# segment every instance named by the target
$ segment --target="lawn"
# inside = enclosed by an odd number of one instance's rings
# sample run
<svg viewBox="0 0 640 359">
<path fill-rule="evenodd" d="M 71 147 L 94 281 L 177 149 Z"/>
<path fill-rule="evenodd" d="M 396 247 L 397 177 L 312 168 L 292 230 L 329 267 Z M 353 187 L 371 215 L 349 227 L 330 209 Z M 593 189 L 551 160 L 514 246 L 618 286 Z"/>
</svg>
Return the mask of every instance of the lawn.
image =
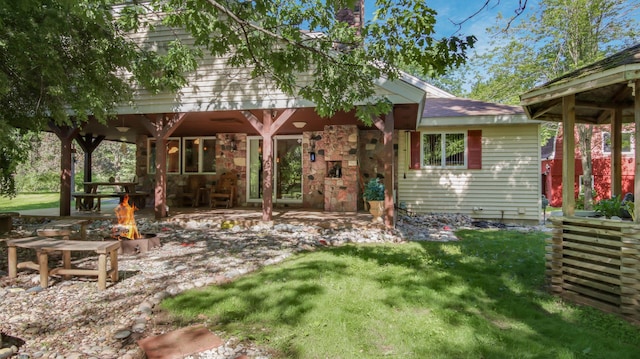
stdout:
<svg viewBox="0 0 640 359">
<path fill-rule="evenodd" d="M 566 304 L 544 292 L 544 234 L 537 232 L 525 234 L 512 231 L 464 230 L 457 233 L 461 241 L 445 243 L 425 242 L 396 245 L 350 245 L 301 254 L 281 264 L 269 267 L 228 284 L 190 291 L 164 301 L 161 306 L 182 324 L 207 322 L 211 330 L 222 331 L 270 349 L 276 358 L 620 358 L 637 358 L 640 351 L 640 330 L 617 317 L 588 308 Z"/>
<path fill-rule="evenodd" d="M 59 207 L 60 194 L 56 192 L 46 192 L 44 193 L 22 193 L 13 198 L 0 197 L 0 212 L 5 211 L 11 211 L 26 210 L 48 208 L 55 208 Z"/>
</svg>

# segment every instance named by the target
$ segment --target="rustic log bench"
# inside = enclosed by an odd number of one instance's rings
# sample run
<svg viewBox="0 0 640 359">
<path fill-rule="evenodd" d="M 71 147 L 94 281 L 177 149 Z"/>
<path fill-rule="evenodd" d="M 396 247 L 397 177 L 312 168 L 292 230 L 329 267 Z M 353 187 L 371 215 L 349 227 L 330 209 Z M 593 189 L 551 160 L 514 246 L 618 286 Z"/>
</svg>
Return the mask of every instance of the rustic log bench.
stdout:
<svg viewBox="0 0 640 359">
<path fill-rule="evenodd" d="M 60 237 L 64 239 L 71 239 L 71 237 L 74 233 L 74 226 L 80 226 L 80 240 L 86 240 L 87 234 L 87 225 L 91 222 L 86 219 L 64 219 L 62 220 L 56 220 L 48 223 L 42 226 L 41 228 L 36 230 L 37 236 L 42 237 Z"/>
<path fill-rule="evenodd" d="M 12 223 L 13 217 L 18 217 L 21 215 L 17 212 L 0 212 L 0 233 L 10 232 L 12 229 Z"/>
<path fill-rule="evenodd" d="M 8 270 L 10 279 L 17 277 L 17 269 L 24 268 L 38 270 L 40 275 L 40 286 L 46 289 L 49 275 L 61 274 L 66 280 L 72 275 L 98 276 L 98 288 L 102 290 L 106 289 L 106 280 L 108 275 L 113 283 L 118 282 L 118 250 L 120 246 L 120 241 L 81 241 L 57 239 L 42 237 L 29 237 L 25 238 L 10 239 L 4 240 L 8 248 Z M 98 265 L 96 269 L 71 268 L 71 254 L 75 251 L 93 251 L 98 254 Z M 17 247 L 35 249 L 37 254 L 38 262 L 17 262 Z M 62 251 L 63 266 L 49 270 L 48 265 L 48 252 Z M 110 269 L 107 271 L 107 254 L 110 259 Z"/>
</svg>

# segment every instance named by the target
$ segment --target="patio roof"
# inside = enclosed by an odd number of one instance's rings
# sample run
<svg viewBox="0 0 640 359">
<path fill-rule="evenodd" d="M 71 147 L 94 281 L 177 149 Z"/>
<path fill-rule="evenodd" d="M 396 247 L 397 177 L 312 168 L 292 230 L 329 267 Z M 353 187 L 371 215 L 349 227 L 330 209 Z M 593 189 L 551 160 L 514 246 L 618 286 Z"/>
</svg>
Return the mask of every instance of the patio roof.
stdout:
<svg viewBox="0 0 640 359">
<path fill-rule="evenodd" d="M 640 78 L 640 44 L 636 44 L 604 59 L 566 74 L 529 91 L 520 96 L 521 103 L 530 119 L 562 122 L 562 97 L 569 95 L 575 95 L 576 113 L 576 123 L 602 124 L 609 123 L 611 115 L 616 109 L 622 110 L 622 122 L 634 122 L 634 90 L 633 81 Z"/>
</svg>

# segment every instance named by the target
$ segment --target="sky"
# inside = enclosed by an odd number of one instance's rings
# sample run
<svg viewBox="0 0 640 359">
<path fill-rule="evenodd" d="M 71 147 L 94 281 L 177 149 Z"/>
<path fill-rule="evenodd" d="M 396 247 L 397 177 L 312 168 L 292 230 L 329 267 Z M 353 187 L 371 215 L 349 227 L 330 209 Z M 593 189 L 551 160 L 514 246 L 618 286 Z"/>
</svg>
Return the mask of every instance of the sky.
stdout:
<svg viewBox="0 0 640 359">
<path fill-rule="evenodd" d="M 436 21 L 436 38 L 447 37 L 454 35 L 475 35 L 478 40 L 475 46 L 475 50 L 479 52 L 488 47 L 491 34 L 485 32 L 487 28 L 496 24 L 496 16 L 501 12 L 505 18 L 515 15 L 515 11 L 518 7 L 519 1 L 513 0 L 489 0 L 487 6 L 483 8 L 486 0 L 426 0 L 427 5 L 437 12 Z M 370 20 L 375 9 L 375 0 L 365 0 L 365 16 Z M 527 4 L 525 12 L 522 16 L 527 16 L 527 12 L 532 12 L 537 5 L 538 0 L 527 0 Z M 470 17 L 460 28 L 455 24 L 463 21 Z"/>
</svg>

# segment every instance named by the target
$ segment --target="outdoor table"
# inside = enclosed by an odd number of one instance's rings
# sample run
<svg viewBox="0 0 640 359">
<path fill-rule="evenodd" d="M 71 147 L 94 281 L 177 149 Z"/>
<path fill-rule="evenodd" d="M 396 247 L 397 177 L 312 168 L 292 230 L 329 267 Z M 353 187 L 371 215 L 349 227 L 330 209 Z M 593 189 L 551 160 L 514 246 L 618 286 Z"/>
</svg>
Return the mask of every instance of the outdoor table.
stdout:
<svg viewBox="0 0 640 359">
<path fill-rule="evenodd" d="M 136 188 L 137 182 L 82 182 L 85 186 L 85 193 L 97 193 L 98 187 L 103 186 L 118 186 L 123 187 L 126 193 L 136 193 Z"/>
</svg>

